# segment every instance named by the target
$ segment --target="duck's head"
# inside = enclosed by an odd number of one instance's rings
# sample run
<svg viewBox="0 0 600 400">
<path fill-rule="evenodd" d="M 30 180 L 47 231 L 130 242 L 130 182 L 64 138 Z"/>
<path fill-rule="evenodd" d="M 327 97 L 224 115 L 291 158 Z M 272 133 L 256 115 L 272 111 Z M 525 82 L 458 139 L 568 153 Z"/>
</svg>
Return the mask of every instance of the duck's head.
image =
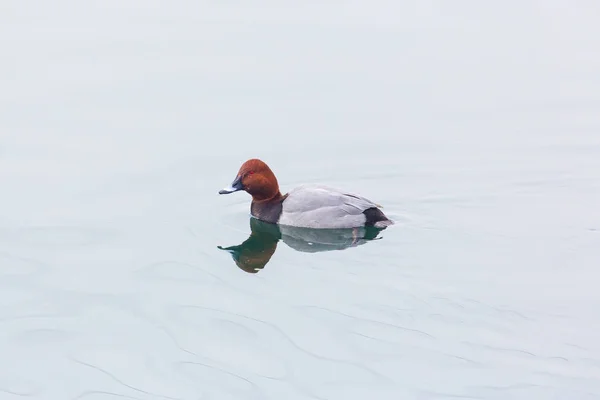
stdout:
<svg viewBox="0 0 600 400">
<path fill-rule="evenodd" d="M 262 201 L 271 199 L 280 194 L 279 189 L 278 182 L 274 174 L 267 164 L 258 159 L 250 159 L 243 163 L 231 185 L 219 191 L 219 194 L 228 194 L 243 190 L 250 194 L 255 201 Z"/>
</svg>

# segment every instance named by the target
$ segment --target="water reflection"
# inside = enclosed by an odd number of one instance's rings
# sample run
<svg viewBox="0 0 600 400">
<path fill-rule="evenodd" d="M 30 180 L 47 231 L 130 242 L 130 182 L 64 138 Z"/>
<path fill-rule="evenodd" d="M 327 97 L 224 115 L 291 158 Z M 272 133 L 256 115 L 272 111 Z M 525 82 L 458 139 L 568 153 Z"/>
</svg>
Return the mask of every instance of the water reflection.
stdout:
<svg viewBox="0 0 600 400">
<path fill-rule="evenodd" d="M 370 227 L 365 227 L 349 229 L 315 229 L 284 226 L 264 222 L 254 218 L 250 218 L 251 235 L 244 242 L 238 245 L 227 247 L 218 246 L 219 249 L 228 251 L 239 268 L 249 273 L 256 273 L 265 267 L 275 252 L 279 241 L 281 240 L 290 247 L 298 251 L 313 253 L 326 251 L 341 250 L 361 245 L 376 239 L 381 229 Z"/>
</svg>

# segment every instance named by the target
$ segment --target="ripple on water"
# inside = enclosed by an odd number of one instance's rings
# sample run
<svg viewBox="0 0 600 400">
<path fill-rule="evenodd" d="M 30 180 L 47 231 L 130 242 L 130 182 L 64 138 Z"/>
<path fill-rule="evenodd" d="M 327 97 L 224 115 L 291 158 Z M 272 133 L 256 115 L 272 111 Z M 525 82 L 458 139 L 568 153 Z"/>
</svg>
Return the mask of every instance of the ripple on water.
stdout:
<svg viewBox="0 0 600 400">
<path fill-rule="evenodd" d="M 178 362 L 173 367 L 179 374 L 193 381 L 195 385 L 201 386 L 204 396 L 209 398 L 222 399 L 262 399 L 264 396 L 258 386 L 250 380 L 242 376 L 213 365 L 197 362 Z"/>
<path fill-rule="evenodd" d="M 174 321 L 182 327 L 190 327 L 187 337 L 191 339 L 184 343 L 185 339 L 182 335 L 178 338 L 186 349 L 215 361 L 220 365 L 226 365 L 234 370 L 242 370 L 273 379 L 283 379 L 287 374 L 286 365 L 269 342 L 263 339 L 268 336 L 261 334 L 265 327 L 259 326 L 250 319 L 220 311 L 191 306 L 177 306 L 170 309 L 170 314 Z"/>
<path fill-rule="evenodd" d="M 135 397 L 123 394 L 110 392 L 106 391 L 86 391 L 73 398 L 73 400 L 83 400 L 81 399 L 89 400 L 100 400 L 113 399 L 118 400 L 116 399 L 123 400 L 129 399 L 138 400 L 142 400 L 142 397 Z"/>
<path fill-rule="evenodd" d="M 15 379 L 11 379 L 4 376 L 0 378 L 0 398 L 4 398 L 2 394 L 6 394 L 10 396 L 15 396 L 15 398 L 26 397 L 31 397 L 37 395 L 42 389 L 36 384 L 30 381 L 24 380 L 19 378 Z M 14 397 L 8 397 L 9 399 Z"/>
</svg>

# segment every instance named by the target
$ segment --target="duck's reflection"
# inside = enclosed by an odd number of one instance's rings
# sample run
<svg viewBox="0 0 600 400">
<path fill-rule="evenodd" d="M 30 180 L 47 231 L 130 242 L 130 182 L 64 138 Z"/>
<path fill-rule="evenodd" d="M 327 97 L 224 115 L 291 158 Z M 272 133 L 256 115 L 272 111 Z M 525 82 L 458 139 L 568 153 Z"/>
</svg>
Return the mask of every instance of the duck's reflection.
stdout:
<svg viewBox="0 0 600 400">
<path fill-rule="evenodd" d="M 319 252 L 345 249 L 358 246 L 376 239 L 382 229 L 371 227 L 366 227 L 347 229 L 315 229 L 286 226 L 263 222 L 251 216 L 250 221 L 251 234 L 244 242 L 239 245 L 227 247 L 218 246 L 219 249 L 228 251 L 239 268 L 249 273 L 255 273 L 261 270 L 269 261 L 276 250 L 279 239 L 290 247 L 298 251 L 314 253 Z"/>
</svg>

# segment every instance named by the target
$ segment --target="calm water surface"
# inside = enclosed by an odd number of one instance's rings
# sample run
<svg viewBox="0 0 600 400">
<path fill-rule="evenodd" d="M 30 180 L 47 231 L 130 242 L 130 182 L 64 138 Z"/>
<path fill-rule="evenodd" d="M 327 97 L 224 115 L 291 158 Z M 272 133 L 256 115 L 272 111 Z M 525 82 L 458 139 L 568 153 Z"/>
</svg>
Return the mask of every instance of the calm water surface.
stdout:
<svg viewBox="0 0 600 400">
<path fill-rule="evenodd" d="M 0 399 L 491 399 L 600 399 L 600 271 L 600 33 L 597 2 L 422 3 L 416 2 L 225 3 L 61 2 L 5 2 L 0 13 L 0 186 Z M 216 191 L 231 182 L 242 161 L 259 156 L 271 165 L 285 191 L 301 183 L 323 183 L 359 193 L 381 204 L 396 224 L 366 242 L 361 231 L 323 234 L 265 226 L 249 219 L 249 197 L 244 192 L 220 197 Z"/>
</svg>

